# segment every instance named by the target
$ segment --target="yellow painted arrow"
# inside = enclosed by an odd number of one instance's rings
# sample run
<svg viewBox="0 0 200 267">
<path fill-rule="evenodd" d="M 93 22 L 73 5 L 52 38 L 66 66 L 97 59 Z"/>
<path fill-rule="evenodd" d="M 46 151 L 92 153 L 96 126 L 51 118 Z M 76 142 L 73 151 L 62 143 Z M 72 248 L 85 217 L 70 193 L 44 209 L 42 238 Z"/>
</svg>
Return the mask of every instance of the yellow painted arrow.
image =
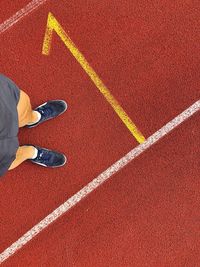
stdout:
<svg viewBox="0 0 200 267">
<path fill-rule="evenodd" d="M 42 53 L 44 55 L 49 55 L 50 53 L 53 32 L 55 31 L 62 41 L 82 67 L 96 86 L 117 114 L 135 138 L 139 143 L 143 143 L 145 140 L 145 138 L 124 110 L 109 90 L 101 80 L 94 70 L 89 64 L 83 55 L 78 49 L 52 13 L 49 13 L 48 16 L 47 25 L 43 44 Z"/>
</svg>

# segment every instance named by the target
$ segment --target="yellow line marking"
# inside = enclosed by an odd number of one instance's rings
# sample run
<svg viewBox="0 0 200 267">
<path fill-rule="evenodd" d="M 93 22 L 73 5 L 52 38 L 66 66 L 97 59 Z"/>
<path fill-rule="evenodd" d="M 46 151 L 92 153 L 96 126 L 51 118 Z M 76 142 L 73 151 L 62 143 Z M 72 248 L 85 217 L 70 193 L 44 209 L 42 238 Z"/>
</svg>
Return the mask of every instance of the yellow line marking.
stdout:
<svg viewBox="0 0 200 267">
<path fill-rule="evenodd" d="M 118 102 L 110 92 L 109 90 L 101 80 L 94 70 L 93 69 L 89 64 L 83 55 L 78 49 L 70 38 L 56 19 L 51 12 L 48 15 L 47 25 L 43 44 L 42 53 L 44 55 L 49 55 L 50 53 L 51 46 L 52 42 L 53 31 L 55 31 L 60 38 L 85 71 L 89 76 L 96 86 L 106 99 L 120 118 L 135 138 L 139 143 L 143 143 L 145 141 L 145 137 L 142 134 L 137 128 L 136 126 L 123 109 Z"/>
</svg>

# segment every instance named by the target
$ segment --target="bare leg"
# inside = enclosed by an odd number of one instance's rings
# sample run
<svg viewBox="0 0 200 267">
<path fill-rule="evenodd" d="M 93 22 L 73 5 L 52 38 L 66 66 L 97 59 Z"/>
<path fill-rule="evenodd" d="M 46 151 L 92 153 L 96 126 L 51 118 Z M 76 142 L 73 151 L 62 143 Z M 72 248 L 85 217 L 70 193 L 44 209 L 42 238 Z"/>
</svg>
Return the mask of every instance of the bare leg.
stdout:
<svg viewBox="0 0 200 267">
<path fill-rule="evenodd" d="M 22 146 L 20 147 L 19 147 L 17 151 L 16 158 L 11 165 L 9 169 L 10 170 L 14 169 L 15 168 L 28 159 L 34 158 L 33 157 L 35 153 L 35 148 L 32 146 Z"/>
<path fill-rule="evenodd" d="M 21 89 L 20 93 L 20 97 L 19 102 L 17 107 L 19 123 L 19 127 L 22 127 L 28 124 L 29 123 L 33 123 L 37 121 L 38 119 L 37 112 L 33 111 L 31 105 L 29 96 L 23 91 Z M 9 169 L 10 170 L 14 169 L 26 160 L 32 158 L 35 152 L 35 148 L 31 146 L 20 146 L 16 154 L 16 158 L 11 165 Z"/>
<path fill-rule="evenodd" d="M 23 91 L 21 89 L 20 94 L 20 99 L 17 107 L 19 122 L 19 127 L 22 127 L 28 124 L 36 122 L 38 119 L 38 113 L 32 110 L 32 106 L 31 105 L 29 96 Z"/>
</svg>

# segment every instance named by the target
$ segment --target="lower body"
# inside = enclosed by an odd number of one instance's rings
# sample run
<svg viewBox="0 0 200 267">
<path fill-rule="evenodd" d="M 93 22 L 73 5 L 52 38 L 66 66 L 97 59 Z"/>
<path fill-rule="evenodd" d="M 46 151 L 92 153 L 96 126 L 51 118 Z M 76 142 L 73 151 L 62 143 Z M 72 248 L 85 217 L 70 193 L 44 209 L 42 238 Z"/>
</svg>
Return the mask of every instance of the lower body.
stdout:
<svg viewBox="0 0 200 267">
<path fill-rule="evenodd" d="M 19 101 L 17 106 L 18 118 L 18 122 L 19 128 L 23 127 L 31 123 L 33 123 L 37 121 L 38 119 L 37 114 L 36 112 L 32 110 L 32 108 L 29 97 L 24 91 L 20 90 Z M 35 150 L 34 146 L 20 146 L 17 151 L 16 156 L 16 158 L 12 163 L 9 169 L 10 170 L 11 170 L 15 168 L 25 161 L 34 157 Z"/>
<path fill-rule="evenodd" d="M 0 74 L 0 96 L 2 103 L 1 108 L 5 114 L 9 113 L 14 115 L 9 115 L 9 118 L 0 129 L 3 129 L 7 127 L 12 130 L 5 131 L 6 135 L 4 133 L 4 137 L 0 137 L 2 144 L 5 139 L 5 143 L 1 145 L 5 147 L 4 155 L 1 156 L 0 165 L 3 164 L 6 154 L 11 155 L 16 154 L 11 158 L 13 158 L 9 164 L 8 170 L 12 170 L 27 160 L 30 160 L 34 163 L 48 167 L 58 167 L 63 166 L 66 162 L 66 157 L 62 154 L 51 150 L 28 144 L 28 145 L 19 146 L 17 136 L 18 128 L 26 127 L 31 128 L 37 126 L 45 121 L 56 117 L 64 112 L 67 108 L 67 104 L 62 100 L 57 100 L 49 101 L 40 106 L 33 110 L 31 104 L 29 96 L 23 91 L 18 88 L 11 80 L 4 76 Z M 15 139 L 15 147 L 12 152 L 7 152 L 6 148 L 7 148 L 12 139 Z M 15 97 L 15 101 L 11 102 L 9 101 L 14 99 Z M 15 126 L 10 127 L 11 123 Z"/>
</svg>

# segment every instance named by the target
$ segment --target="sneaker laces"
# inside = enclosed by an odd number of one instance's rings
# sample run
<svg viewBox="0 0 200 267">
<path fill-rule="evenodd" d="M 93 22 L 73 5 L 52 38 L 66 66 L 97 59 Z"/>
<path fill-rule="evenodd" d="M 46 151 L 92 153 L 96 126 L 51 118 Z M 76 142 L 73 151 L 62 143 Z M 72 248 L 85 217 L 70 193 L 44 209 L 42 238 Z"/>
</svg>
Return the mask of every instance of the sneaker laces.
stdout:
<svg viewBox="0 0 200 267">
<path fill-rule="evenodd" d="M 43 151 L 45 150 L 42 151 L 38 153 L 38 157 L 36 157 L 40 160 L 42 160 L 49 161 L 51 158 L 51 154 L 47 151 Z"/>
<path fill-rule="evenodd" d="M 44 108 L 38 109 L 38 111 L 42 114 L 40 115 L 44 115 L 46 117 L 50 117 L 52 114 L 52 109 L 50 107 L 46 107 Z"/>
</svg>

